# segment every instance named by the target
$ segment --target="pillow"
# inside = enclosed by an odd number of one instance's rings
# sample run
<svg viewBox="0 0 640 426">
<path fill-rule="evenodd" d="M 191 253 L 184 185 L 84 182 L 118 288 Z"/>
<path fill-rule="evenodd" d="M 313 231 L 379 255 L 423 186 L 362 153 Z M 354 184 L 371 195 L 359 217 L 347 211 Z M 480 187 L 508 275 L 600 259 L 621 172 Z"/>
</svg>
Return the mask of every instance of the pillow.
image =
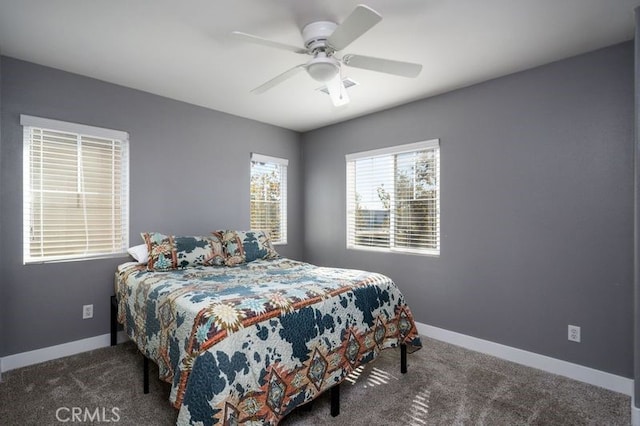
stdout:
<svg viewBox="0 0 640 426">
<path fill-rule="evenodd" d="M 222 242 L 214 236 L 175 236 L 177 267 L 182 268 L 190 266 L 202 265 L 207 266 L 223 266 L 225 258 Z"/>
<path fill-rule="evenodd" d="M 222 243 L 225 256 L 224 264 L 227 266 L 235 266 L 246 263 L 246 256 L 243 249 L 242 244 L 237 242 L 237 235 L 231 231 L 219 230 L 212 233 L 213 236 L 218 238 Z"/>
<path fill-rule="evenodd" d="M 138 263 L 145 264 L 148 262 L 148 256 L 149 252 L 146 244 L 141 244 L 133 247 L 130 247 L 127 251 Z"/>
<path fill-rule="evenodd" d="M 225 260 L 225 265 L 230 266 L 251 262 L 258 259 L 273 259 L 280 256 L 273 247 L 268 232 L 260 230 L 239 231 L 235 230 L 218 230 L 212 234 L 219 238 L 223 244 L 226 257 Z"/>
<path fill-rule="evenodd" d="M 156 270 L 169 270 L 177 268 L 177 263 L 175 257 L 175 249 L 173 240 L 171 236 L 167 236 L 160 233 L 153 232 L 149 233 L 141 233 L 141 235 L 146 244 L 149 258 L 147 265 L 147 269 L 151 271 Z"/>
<path fill-rule="evenodd" d="M 164 271 L 201 265 L 208 266 L 219 266 L 223 265 L 225 259 L 221 241 L 213 236 L 175 236 L 152 232 L 141 234 L 146 244 L 149 255 L 149 259 L 147 265 L 147 270 Z"/>
</svg>

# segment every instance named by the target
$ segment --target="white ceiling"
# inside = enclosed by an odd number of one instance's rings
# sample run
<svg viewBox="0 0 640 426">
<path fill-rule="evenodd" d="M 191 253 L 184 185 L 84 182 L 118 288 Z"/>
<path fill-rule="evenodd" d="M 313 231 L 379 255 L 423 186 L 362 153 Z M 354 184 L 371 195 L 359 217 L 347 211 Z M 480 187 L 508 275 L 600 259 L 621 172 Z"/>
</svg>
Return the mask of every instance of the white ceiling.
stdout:
<svg viewBox="0 0 640 426">
<path fill-rule="evenodd" d="M 0 0 L 0 54 L 41 64 L 298 131 L 305 131 L 345 120 L 631 39 L 634 32 L 633 9 L 640 4 L 639 0 L 360 0 L 107 0 Z M 300 30 L 306 23 L 318 20 L 342 21 L 358 3 L 363 3 L 380 12 L 384 19 L 344 51 L 424 64 L 419 78 L 411 79 L 347 67 L 345 75 L 360 84 L 348 90 L 352 102 L 345 107 L 333 108 L 328 96 L 316 90 L 320 85 L 303 72 L 260 96 L 248 92 L 252 89 L 291 67 L 304 62 L 307 58 L 290 52 L 240 42 L 228 36 L 231 31 L 239 30 L 289 44 L 302 45 Z"/>
</svg>

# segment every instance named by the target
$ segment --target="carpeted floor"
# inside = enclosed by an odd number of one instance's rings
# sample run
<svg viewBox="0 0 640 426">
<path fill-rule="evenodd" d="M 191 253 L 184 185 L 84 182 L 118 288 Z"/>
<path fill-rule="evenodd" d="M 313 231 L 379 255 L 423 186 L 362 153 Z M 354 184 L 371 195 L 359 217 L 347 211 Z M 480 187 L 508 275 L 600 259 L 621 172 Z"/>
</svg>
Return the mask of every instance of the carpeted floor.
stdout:
<svg viewBox="0 0 640 426">
<path fill-rule="evenodd" d="M 311 410 L 298 409 L 282 421 L 281 425 L 460 425 L 630 425 L 630 397 L 504 361 L 434 340 L 423 338 L 425 348 L 408 356 L 409 372 L 403 376 L 399 371 L 399 350 L 387 350 L 373 363 L 359 370 L 341 386 L 341 414 L 335 418 L 330 417 L 328 392 L 314 401 Z M 133 344 L 126 343 L 4 373 L 0 389 L 0 425 L 54 425 L 62 423 L 55 417 L 74 425 L 73 410 L 97 424 L 106 422 L 125 425 L 174 425 L 177 413 L 168 403 L 169 385 L 157 380 L 157 367 L 151 366 L 151 393 L 145 396 L 142 391 L 142 359 Z"/>
</svg>

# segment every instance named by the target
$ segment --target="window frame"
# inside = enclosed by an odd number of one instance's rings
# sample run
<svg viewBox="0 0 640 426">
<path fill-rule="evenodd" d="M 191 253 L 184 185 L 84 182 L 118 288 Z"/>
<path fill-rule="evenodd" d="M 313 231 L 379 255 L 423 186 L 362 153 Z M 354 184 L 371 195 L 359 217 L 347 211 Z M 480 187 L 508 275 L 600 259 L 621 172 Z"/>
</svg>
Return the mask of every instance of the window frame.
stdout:
<svg viewBox="0 0 640 426">
<path fill-rule="evenodd" d="M 23 261 L 23 265 L 79 261 L 107 258 L 126 257 L 129 244 L 129 227 L 130 223 L 129 212 L 130 195 L 129 176 L 130 171 L 129 160 L 129 136 L 127 132 L 63 121 L 20 114 L 20 123 L 23 127 Z M 74 134 L 82 151 L 82 138 L 110 139 L 120 144 L 121 156 L 120 160 L 121 166 L 120 180 L 121 190 L 119 194 L 120 198 L 120 204 L 121 236 L 118 250 L 101 253 L 76 253 L 69 255 L 60 255 L 36 256 L 30 251 L 31 233 L 32 198 L 31 177 L 31 158 L 30 147 L 33 142 L 32 135 L 32 129 L 63 133 Z M 117 242 L 116 236 L 112 234 L 112 241 Z M 112 216 L 112 222 L 116 216 Z"/>
<path fill-rule="evenodd" d="M 370 251 L 384 253 L 399 253 L 439 257 L 441 250 L 441 227 L 440 204 L 441 197 L 440 180 L 440 139 L 431 139 L 424 141 L 353 153 L 345 155 L 346 169 L 346 249 L 353 250 Z M 392 246 L 395 235 L 392 235 L 394 228 L 394 215 L 395 195 L 391 194 L 389 213 L 389 247 L 367 246 L 356 243 L 355 217 L 356 207 L 356 184 L 355 169 L 350 172 L 350 167 L 355 168 L 355 162 L 359 160 L 372 159 L 387 157 L 393 158 L 398 155 L 417 152 L 427 150 L 435 150 L 437 155 L 436 160 L 437 195 L 435 200 L 436 206 L 436 248 L 421 249 Z M 398 176 L 393 169 L 393 180 Z"/>
<path fill-rule="evenodd" d="M 249 211 L 251 224 L 252 220 L 251 198 L 252 200 L 251 186 L 252 168 L 254 162 L 259 163 L 270 164 L 278 166 L 280 170 L 280 214 L 281 216 L 279 225 L 280 239 L 276 241 L 271 234 L 270 237 L 272 238 L 271 243 L 274 245 L 286 245 L 288 240 L 287 230 L 288 226 L 288 214 L 287 210 L 288 198 L 287 190 L 288 184 L 288 164 L 289 160 L 284 158 L 260 154 L 258 153 L 252 152 L 250 158 L 250 189 L 249 200 L 250 206 Z"/>
</svg>

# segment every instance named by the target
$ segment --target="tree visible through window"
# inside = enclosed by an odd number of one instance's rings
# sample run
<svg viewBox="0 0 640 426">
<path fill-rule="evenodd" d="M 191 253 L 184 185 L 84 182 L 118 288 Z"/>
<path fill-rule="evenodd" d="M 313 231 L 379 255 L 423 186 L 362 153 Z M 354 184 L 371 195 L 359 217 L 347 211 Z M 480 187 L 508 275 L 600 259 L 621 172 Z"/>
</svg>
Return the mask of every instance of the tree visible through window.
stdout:
<svg viewBox="0 0 640 426">
<path fill-rule="evenodd" d="M 347 155 L 347 248 L 353 248 L 404 251 L 427 254 L 438 254 L 440 246 L 439 225 L 439 142 L 435 140 L 385 149 Z"/>
<path fill-rule="evenodd" d="M 286 208 L 287 170 L 288 160 L 252 153 L 251 160 L 250 199 L 250 213 L 251 229 L 268 231 L 272 242 L 278 244 L 285 244 L 287 240 L 287 216 Z"/>
</svg>

